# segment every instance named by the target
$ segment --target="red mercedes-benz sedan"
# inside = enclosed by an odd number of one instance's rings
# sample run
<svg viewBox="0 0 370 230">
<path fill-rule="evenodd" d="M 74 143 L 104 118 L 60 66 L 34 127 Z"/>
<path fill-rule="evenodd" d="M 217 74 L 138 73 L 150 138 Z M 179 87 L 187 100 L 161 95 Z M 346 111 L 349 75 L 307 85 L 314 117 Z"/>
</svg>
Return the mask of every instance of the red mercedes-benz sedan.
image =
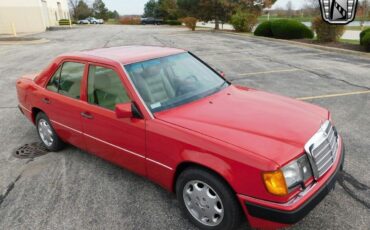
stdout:
<svg viewBox="0 0 370 230">
<path fill-rule="evenodd" d="M 42 143 L 51 151 L 61 150 L 66 142 L 151 179 L 176 194 L 181 208 L 195 225 L 203 229 L 235 229 L 243 219 L 243 212 L 252 227 L 265 228 L 277 228 L 296 223 L 309 213 L 331 190 L 342 167 L 344 158 L 344 147 L 341 138 L 333 125 L 328 111 L 317 106 L 245 87 L 233 85 L 212 68 L 191 53 L 179 49 L 147 46 L 127 46 L 70 53 L 59 56 L 40 74 L 23 76 L 16 82 L 20 111 L 35 124 Z"/>
</svg>

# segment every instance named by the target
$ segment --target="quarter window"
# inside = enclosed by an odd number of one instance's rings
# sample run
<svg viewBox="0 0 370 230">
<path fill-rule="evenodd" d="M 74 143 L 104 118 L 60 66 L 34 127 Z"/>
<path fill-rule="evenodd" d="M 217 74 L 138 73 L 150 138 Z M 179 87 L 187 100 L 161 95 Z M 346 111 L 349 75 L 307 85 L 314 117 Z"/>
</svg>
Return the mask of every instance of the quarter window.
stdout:
<svg viewBox="0 0 370 230">
<path fill-rule="evenodd" d="M 90 65 L 89 69 L 88 84 L 88 101 L 90 104 L 94 104 L 110 110 L 114 110 L 116 104 L 126 103 L 130 102 L 130 98 L 129 98 L 125 89 L 122 84 L 121 80 L 115 71 L 111 69 L 98 66 Z"/>
<path fill-rule="evenodd" d="M 54 92 L 58 92 L 59 86 L 59 82 L 61 70 L 62 67 L 59 67 L 58 69 L 50 80 L 48 84 L 47 85 L 47 89 Z"/>
</svg>

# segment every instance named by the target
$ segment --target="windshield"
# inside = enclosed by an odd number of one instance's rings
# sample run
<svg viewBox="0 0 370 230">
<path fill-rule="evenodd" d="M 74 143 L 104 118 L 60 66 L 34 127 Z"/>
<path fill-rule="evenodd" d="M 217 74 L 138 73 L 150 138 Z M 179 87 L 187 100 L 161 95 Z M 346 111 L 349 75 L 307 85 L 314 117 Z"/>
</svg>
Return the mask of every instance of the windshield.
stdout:
<svg viewBox="0 0 370 230">
<path fill-rule="evenodd" d="M 125 67 L 139 93 L 148 107 L 152 112 L 156 112 L 179 106 L 207 96 L 216 93 L 230 84 L 215 72 L 189 53 L 179 54 L 127 65 Z"/>
</svg>

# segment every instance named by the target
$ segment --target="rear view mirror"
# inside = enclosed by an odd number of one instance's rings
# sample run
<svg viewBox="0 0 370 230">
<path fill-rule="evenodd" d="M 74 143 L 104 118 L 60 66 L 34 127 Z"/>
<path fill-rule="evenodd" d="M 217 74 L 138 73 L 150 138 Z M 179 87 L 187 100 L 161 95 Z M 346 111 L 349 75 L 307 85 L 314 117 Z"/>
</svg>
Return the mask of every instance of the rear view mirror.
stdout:
<svg viewBox="0 0 370 230">
<path fill-rule="evenodd" d="M 115 107 L 115 111 L 117 119 L 118 118 L 130 118 L 134 115 L 132 115 L 132 110 L 131 103 L 126 103 L 124 104 L 117 104 Z"/>
</svg>

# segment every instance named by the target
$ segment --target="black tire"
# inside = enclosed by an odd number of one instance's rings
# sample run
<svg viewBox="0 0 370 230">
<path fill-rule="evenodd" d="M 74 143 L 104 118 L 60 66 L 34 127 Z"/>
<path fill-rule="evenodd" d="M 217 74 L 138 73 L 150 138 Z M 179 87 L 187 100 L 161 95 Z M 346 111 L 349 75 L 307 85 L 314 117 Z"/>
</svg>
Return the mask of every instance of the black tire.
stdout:
<svg viewBox="0 0 370 230">
<path fill-rule="evenodd" d="M 50 120 L 49 119 L 44 112 L 38 112 L 36 116 L 36 126 L 38 135 L 41 142 L 48 150 L 53 152 L 57 152 L 61 150 L 65 147 L 65 143 L 59 138 L 51 124 Z M 51 135 L 53 139 L 51 145 L 47 145 L 43 140 L 41 137 L 39 129 L 40 122 L 41 120 L 46 122 L 50 127 L 52 133 Z"/>
<path fill-rule="evenodd" d="M 194 225 L 201 229 L 208 230 L 231 230 L 235 229 L 241 225 L 242 219 L 242 211 L 239 203 L 235 194 L 225 181 L 223 180 L 217 175 L 211 171 L 196 167 L 191 167 L 180 174 L 176 182 L 176 195 L 181 209 Z M 198 221 L 190 212 L 186 206 L 183 196 L 183 191 L 188 182 L 194 181 L 194 180 L 203 182 L 210 186 L 214 190 L 221 199 L 224 211 L 222 221 L 218 225 L 214 226 L 209 226 Z"/>
</svg>

